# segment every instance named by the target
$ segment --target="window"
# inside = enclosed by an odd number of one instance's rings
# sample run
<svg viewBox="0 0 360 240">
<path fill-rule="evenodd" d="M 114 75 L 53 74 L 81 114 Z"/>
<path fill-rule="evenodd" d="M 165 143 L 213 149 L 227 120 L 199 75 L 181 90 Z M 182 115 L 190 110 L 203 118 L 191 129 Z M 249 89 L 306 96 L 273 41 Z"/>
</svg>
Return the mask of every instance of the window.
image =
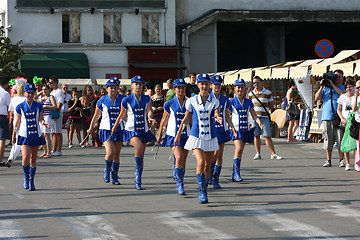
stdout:
<svg viewBox="0 0 360 240">
<path fill-rule="evenodd" d="M 103 18 L 104 28 L 104 43 L 120 43 L 122 42 L 121 33 L 121 15 L 115 15 L 105 14 Z"/>
<path fill-rule="evenodd" d="M 0 15 L 0 26 L 6 27 L 5 26 L 5 12 L 1 12 Z"/>
<path fill-rule="evenodd" d="M 62 15 L 62 42 L 65 43 L 80 43 L 80 14 L 72 14 L 68 15 Z"/>
<path fill-rule="evenodd" d="M 142 15 L 142 42 L 145 43 L 159 43 L 159 23 L 160 15 L 156 14 L 151 14 L 147 15 Z"/>
</svg>

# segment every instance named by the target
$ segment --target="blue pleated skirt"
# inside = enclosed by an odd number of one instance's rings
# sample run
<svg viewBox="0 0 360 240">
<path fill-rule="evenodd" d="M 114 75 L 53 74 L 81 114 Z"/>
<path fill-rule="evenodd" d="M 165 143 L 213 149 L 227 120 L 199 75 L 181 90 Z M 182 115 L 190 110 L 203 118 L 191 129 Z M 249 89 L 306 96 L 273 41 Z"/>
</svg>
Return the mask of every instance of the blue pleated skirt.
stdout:
<svg viewBox="0 0 360 240">
<path fill-rule="evenodd" d="M 175 137 L 169 136 L 170 135 L 165 135 L 164 139 L 163 140 L 162 147 L 165 147 L 174 146 L 174 143 Z M 188 138 L 180 138 L 180 142 L 176 145 L 179 146 L 181 146 L 183 149 L 185 145 Z"/>
<path fill-rule="evenodd" d="M 155 136 L 149 131 L 146 132 L 141 134 L 141 133 L 136 132 L 132 131 L 123 130 L 123 141 L 126 142 L 130 140 L 131 138 L 135 137 L 139 137 L 142 142 L 144 143 L 151 142 L 155 140 Z"/>
<path fill-rule="evenodd" d="M 217 135 L 218 143 L 221 144 L 228 142 L 232 139 L 230 135 L 230 131 L 228 129 L 227 131 L 219 133 L 217 131 Z"/>
<path fill-rule="evenodd" d="M 19 145 L 26 145 L 34 147 L 42 145 L 45 145 L 46 143 L 46 142 L 43 136 L 37 137 L 39 138 L 32 139 L 20 136 L 18 136 L 17 143 Z"/>
<path fill-rule="evenodd" d="M 99 129 L 99 138 L 101 142 L 106 142 L 108 139 L 112 141 L 123 141 L 123 130 L 118 130 L 112 135 L 110 139 L 109 138 L 111 134 L 112 131 L 111 130 Z"/>
<path fill-rule="evenodd" d="M 234 137 L 236 136 L 234 136 L 232 131 L 230 131 L 230 135 L 232 140 L 238 139 L 242 139 L 245 142 L 250 143 L 254 141 L 254 134 L 255 128 L 251 128 L 249 131 L 243 132 L 237 131 L 237 138 Z"/>
</svg>

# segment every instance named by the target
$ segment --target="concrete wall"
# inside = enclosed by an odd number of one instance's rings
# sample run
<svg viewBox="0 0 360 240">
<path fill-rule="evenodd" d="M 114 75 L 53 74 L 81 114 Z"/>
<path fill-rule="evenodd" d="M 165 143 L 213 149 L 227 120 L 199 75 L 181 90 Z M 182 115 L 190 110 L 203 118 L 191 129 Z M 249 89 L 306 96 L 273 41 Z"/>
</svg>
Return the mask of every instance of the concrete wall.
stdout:
<svg viewBox="0 0 360 240">
<path fill-rule="evenodd" d="M 216 52 L 217 54 L 216 35 L 216 24 L 212 24 L 207 27 L 202 29 L 195 34 L 189 36 L 189 47 L 188 64 L 187 64 L 189 72 L 203 73 L 216 72 L 217 70 L 217 57 Z"/>
<path fill-rule="evenodd" d="M 132 11 L 127 13 L 125 8 L 122 14 L 122 44 L 103 44 L 103 14 L 97 11 L 93 14 L 81 12 L 80 27 L 80 35 L 81 43 L 76 43 L 72 44 L 66 43 L 62 44 L 62 13 L 55 11 L 55 14 L 45 13 L 39 13 L 35 10 L 26 13 L 18 11 L 15 7 L 16 0 L 0 0 L 0 10 L 6 11 L 6 15 L 9 19 L 6 25 L 11 24 L 12 28 L 8 35 L 13 42 L 23 40 L 23 49 L 25 53 L 84 53 L 88 56 L 90 68 L 90 77 L 94 80 L 98 78 L 105 78 L 105 73 L 121 73 L 123 78 L 128 78 L 128 57 L 127 46 L 176 46 L 175 0 L 167 0 L 165 12 L 161 9 L 155 10 L 143 10 L 137 15 Z M 142 13 L 160 13 L 160 21 L 159 25 L 160 43 L 150 44 L 142 44 L 142 27 L 141 25 Z"/>
<path fill-rule="evenodd" d="M 276 10 L 311 11 L 360 11 L 360 1 L 356 0 L 315 0 L 317 1 L 311 0 L 220 0 L 176 0 L 176 20 L 177 24 L 185 23 L 191 21 L 210 10 L 215 9 L 242 10 L 263 10 L 267 11 Z"/>
</svg>

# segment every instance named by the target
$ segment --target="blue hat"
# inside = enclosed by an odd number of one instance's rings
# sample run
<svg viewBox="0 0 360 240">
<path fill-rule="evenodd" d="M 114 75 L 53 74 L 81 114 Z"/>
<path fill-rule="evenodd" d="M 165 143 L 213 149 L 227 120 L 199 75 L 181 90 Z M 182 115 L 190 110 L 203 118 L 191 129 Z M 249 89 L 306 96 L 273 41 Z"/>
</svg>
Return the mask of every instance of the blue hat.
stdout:
<svg viewBox="0 0 360 240">
<path fill-rule="evenodd" d="M 34 84 L 26 84 L 24 87 L 24 92 L 35 92 L 36 90 L 36 88 Z"/>
<path fill-rule="evenodd" d="M 131 79 L 131 83 L 137 82 L 140 83 L 144 83 L 144 81 L 142 77 L 140 76 L 135 76 Z"/>
<path fill-rule="evenodd" d="M 197 83 L 198 83 L 202 81 L 210 81 L 210 78 L 208 74 L 204 73 L 200 74 L 199 74 L 197 78 Z"/>
<path fill-rule="evenodd" d="M 110 80 L 113 80 L 118 84 L 116 85 L 120 84 L 121 81 L 116 77 L 111 77 Z"/>
<path fill-rule="evenodd" d="M 106 83 L 106 88 L 110 86 L 116 86 L 120 83 L 119 82 L 115 80 L 113 78 L 109 79 Z"/>
<path fill-rule="evenodd" d="M 179 79 L 174 80 L 173 85 L 174 88 L 179 87 L 186 86 L 187 84 L 184 79 L 179 78 Z"/>
<path fill-rule="evenodd" d="M 213 75 L 210 79 L 211 83 L 214 84 L 222 84 L 223 80 L 220 75 Z"/>
<path fill-rule="evenodd" d="M 237 86 L 245 86 L 246 84 L 244 80 L 242 79 L 238 79 L 236 80 L 234 85 Z"/>
</svg>

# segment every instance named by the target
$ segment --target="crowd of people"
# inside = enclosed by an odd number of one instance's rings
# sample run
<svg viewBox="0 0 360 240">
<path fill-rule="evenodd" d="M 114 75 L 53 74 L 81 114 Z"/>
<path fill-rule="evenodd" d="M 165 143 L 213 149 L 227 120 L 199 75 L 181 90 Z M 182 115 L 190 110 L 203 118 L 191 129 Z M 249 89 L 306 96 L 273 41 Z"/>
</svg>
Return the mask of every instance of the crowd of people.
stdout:
<svg viewBox="0 0 360 240">
<path fill-rule="evenodd" d="M 244 79 L 237 79 L 234 84 L 234 95 L 230 98 L 222 94 L 223 79 L 218 75 L 210 76 L 206 74 L 190 74 L 188 84 L 183 79 L 167 80 L 169 89 L 164 96 L 160 83 L 152 91 L 141 76 L 134 76 L 131 81 L 132 90 L 125 95 L 123 90 L 119 88 L 120 82 L 116 77 L 107 80 L 106 87 L 94 92 L 91 86 L 86 86 L 81 94 L 75 87 L 69 95 L 68 85 L 64 84 L 59 88 L 58 77 L 50 77 L 44 85 L 42 80 L 36 77 L 30 82 L 23 78 L 17 78 L 10 89 L 11 97 L 7 90 L 9 82 L 5 76 L 0 78 L 0 128 L 1 165 L 10 167 L 21 150 L 25 189 L 35 190 L 34 180 L 38 150 L 44 148 L 40 158 L 48 158 L 62 155 L 63 138 L 62 129 L 67 128 L 68 148 L 74 147 L 73 140 L 74 131 L 81 147 L 105 147 L 105 155 L 104 182 L 120 185 L 118 176 L 122 146 L 125 142 L 134 146 L 135 174 L 135 189 L 142 190 L 142 178 L 145 150 L 148 145 L 160 144 L 164 147 L 170 147 L 174 161 L 173 168 L 173 177 L 176 181 L 176 194 L 185 195 L 184 180 L 188 153 L 191 149 L 197 161 L 196 176 L 199 189 L 199 203 L 208 203 L 207 186 L 212 184 L 215 190 L 221 188 L 220 177 L 223 161 L 224 144 L 232 140 L 235 146 L 233 162 L 232 182 L 244 181 L 240 174 L 242 155 L 246 143 L 254 142 L 256 153 L 253 160 L 262 159 L 260 136 L 264 137 L 271 159 L 283 159 L 276 153 L 271 136 L 270 111 L 273 107 L 272 93 L 263 86 L 262 79 L 256 75 L 252 80 L 252 86 L 247 91 Z M 345 84 L 347 93 L 341 84 L 342 73 L 337 70 L 338 78 L 327 87 L 323 83 L 315 96 L 316 99 L 324 98 L 323 116 L 326 152 L 328 159 L 323 167 L 331 167 L 331 151 L 336 139 L 341 141 L 341 128 L 335 128 L 332 121 L 334 114 L 339 114 L 342 127 L 347 124 L 347 116 L 355 107 L 359 93 L 354 91 L 354 82 L 348 80 Z M 295 114 L 286 114 L 289 122 L 288 142 L 295 142 L 294 134 L 298 125 L 299 116 Z M 295 84 L 290 84 L 286 97 L 288 102 L 297 101 L 298 95 Z M 11 139 L 12 148 L 7 162 L 2 162 L 6 139 Z M 342 161 L 343 153 L 339 152 L 341 166 L 345 164 L 346 170 L 350 170 L 349 153 L 345 153 L 346 164 Z M 162 132 L 166 129 L 165 137 Z M 360 81 L 356 86 L 360 88 Z"/>
</svg>

